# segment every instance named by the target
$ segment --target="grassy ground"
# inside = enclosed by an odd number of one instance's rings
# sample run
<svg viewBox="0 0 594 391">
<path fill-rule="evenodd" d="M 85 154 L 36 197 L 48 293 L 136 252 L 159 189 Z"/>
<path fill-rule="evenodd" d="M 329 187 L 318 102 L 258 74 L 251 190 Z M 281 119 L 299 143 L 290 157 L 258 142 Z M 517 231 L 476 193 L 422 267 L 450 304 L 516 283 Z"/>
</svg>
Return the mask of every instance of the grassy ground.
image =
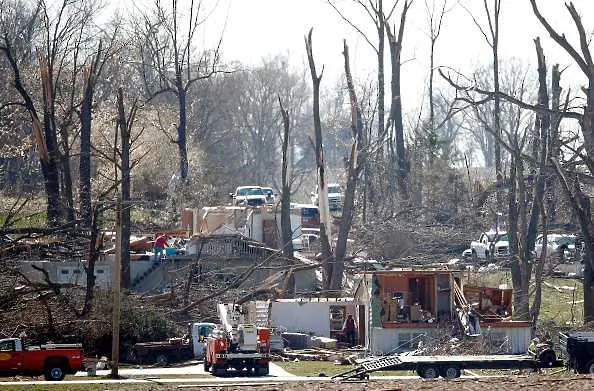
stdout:
<svg viewBox="0 0 594 391">
<path fill-rule="evenodd" d="M 26 201 L 26 204 L 20 212 L 16 213 L 16 219 L 13 215 L 10 220 L 14 222 L 14 228 L 31 227 L 43 227 L 46 223 L 46 199 L 43 197 L 18 198 L 14 197 L 2 196 L 0 206 L 0 224 L 4 224 L 8 216 L 15 213 L 18 208 L 21 207 Z"/>
</svg>

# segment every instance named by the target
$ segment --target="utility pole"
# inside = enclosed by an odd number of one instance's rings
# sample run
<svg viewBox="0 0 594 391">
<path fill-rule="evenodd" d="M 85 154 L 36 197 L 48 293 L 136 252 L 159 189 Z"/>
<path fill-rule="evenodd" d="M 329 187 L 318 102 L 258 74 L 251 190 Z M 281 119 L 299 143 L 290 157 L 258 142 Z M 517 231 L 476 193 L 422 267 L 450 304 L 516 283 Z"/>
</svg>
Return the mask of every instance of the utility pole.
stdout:
<svg viewBox="0 0 594 391">
<path fill-rule="evenodd" d="M 119 366 L 120 312 L 121 286 L 121 271 L 122 249 L 121 236 L 122 238 L 122 202 L 121 197 L 118 193 L 116 204 L 116 247 L 114 261 L 114 277 L 113 298 L 112 321 L 112 349 L 111 378 L 119 378 L 118 372 Z"/>
</svg>

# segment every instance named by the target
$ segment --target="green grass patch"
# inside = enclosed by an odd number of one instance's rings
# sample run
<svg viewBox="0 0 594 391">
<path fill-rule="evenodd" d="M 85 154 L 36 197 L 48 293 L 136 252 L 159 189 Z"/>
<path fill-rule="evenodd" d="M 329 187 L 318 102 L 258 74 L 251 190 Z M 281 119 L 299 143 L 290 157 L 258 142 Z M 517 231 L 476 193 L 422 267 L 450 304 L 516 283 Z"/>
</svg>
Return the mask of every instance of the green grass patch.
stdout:
<svg viewBox="0 0 594 391">
<path fill-rule="evenodd" d="M 338 365 L 328 361 L 288 361 L 284 362 L 274 362 L 286 371 L 294 375 L 299 376 L 317 377 L 322 373 L 330 377 L 336 374 L 355 368 L 353 365 Z"/>
<path fill-rule="evenodd" d="M 575 279 L 553 278 L 548 278 L 544 280 L 542 290 L 542 302 L 540 315 L 540 319 L 544 321 L 551 321 L 555 323 L 559 326 L 568 326 L 581 325 L 583 322 L 583 302 L 584 298 L 583 291 L 583 284 L 581 280 Z M 553 288 L 558 286 L 559 290 Z M 565 288 L 574 288 L 572 290 Z"/>
<path fill-rule="evenodd" d="M 0 196 L 0 225 L 4 225 L 8 216 L 12 214 L 11 219 L 13 228 L 38 227 L 46 226 L 47 222 L 47 205 L 45 197 L 32 197 L 19 199 L 15 197 L 4 196 Z M 24 204 L 25 202 L 25 205 L 20 212 L 16 213 L 16 210 Z"/>
</svg>

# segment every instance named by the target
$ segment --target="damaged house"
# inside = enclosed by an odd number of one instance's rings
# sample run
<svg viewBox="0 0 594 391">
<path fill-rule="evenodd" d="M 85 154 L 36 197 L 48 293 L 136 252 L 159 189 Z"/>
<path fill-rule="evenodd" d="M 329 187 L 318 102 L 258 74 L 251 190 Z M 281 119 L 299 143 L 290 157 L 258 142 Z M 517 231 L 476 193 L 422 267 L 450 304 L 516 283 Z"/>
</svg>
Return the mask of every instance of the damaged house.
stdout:
<svg viewBox="0 0 594 391">
<path fill-rule="evenodd" d="M 465 286 L 463 272 L 444 269 L 398 269 L 385 271 L 376 271 L 364 273 L 355 293 L 355 300 L 368 303 L 370 310 L 365 312 L 365 319 L 359 319 L 369 325 L 369 331 L 365 345 L 373 352 L 386 352 L 414 349 L 423 336 L 434 334 L 440 331 L 452 332 L 452 325 L 458 325 L 459 337 L 475 338 L 484 337 L 493 353 L 521 354 L 527 351 L 531 338 L 531 323 L 511 320 L 512 289 Z"/>
<path fill-rule="evenodd" d="M 512 321 L 512 290 L 504 287 L 482 287 L 465 284 L 464 272 L 457 270 L 400 268 L 402 269 L 372 271 L 361 273 L 355 286 L 353 296 L 340 298 L 305 298 L 273 300 L 269 308 L 270 325 L 290 331 L 344 340 L 342 326 L 347 314 L 353 314 L 357 328 L 356 342 L 375 354 L 384 354 L 415 349 L 427 337 L 442 335 L 485 342 L 490 353 L 519 354 L 526 352 L 531 340 L 531 322 Z"/>
<path fill-rule="evenodd" d="M 274 207 L 210 207 L 185 210 L 182 219 L 183 230 L 162 232 L 172 238 L 183 239 L 183 248 L 169 247 L 161 262 L 153 262 L 152 247 L 154 238 L 160 233 L 130 237 L 130 264 L 131 290 L 140 293 L 168 291 L 176 282 L 187 281 L 191 270 L 193 281 L 200 285 L 207 281 L 223 284 L 228 282 L 238 273 L 254 268 L 253 272 L 243 282 L 241 287 L 251 291 L 279 289 L 286 285 L 286 270 L 293 270 L 294 282 L 290 286 L 291 292 L 306 294 L 316 290 L 317 284 L 314 268 L 302 258 L 286 259 L 279 251 L 280 214 L 276 212 Z M 86 284 L 86 259 L 71 260 L 23 262 L 22 271 L 33 281 L 42 281 L 44 277 L 34 266 L 45 271 L 52 282 L 82 286 Z M 100 287 L 110 287 L 114 279 L 115 243 L 111 241 L 95 265 L 96 284 Z M 291 221 L 296 230 L 300 227 L 301 215 L 291 215 Z"/>
</svg>

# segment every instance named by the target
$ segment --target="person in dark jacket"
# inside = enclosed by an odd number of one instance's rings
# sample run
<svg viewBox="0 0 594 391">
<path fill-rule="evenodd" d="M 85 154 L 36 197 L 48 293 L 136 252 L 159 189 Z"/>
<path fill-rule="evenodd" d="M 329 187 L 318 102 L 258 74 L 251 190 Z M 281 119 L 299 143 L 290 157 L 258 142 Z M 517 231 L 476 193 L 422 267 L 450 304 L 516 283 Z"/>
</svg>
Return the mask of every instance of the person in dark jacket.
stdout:
<svg viewBox="0 0 594 391">
<path fill-rule="evenodd" d="M 356 324 L 351 314 L 348 314 L 346 319 L 343 325 L 343 333 L 345 334 L 347 343 L 349 343 L 351 347 L 355 345 L 355 338 Z"/>
</svg>

